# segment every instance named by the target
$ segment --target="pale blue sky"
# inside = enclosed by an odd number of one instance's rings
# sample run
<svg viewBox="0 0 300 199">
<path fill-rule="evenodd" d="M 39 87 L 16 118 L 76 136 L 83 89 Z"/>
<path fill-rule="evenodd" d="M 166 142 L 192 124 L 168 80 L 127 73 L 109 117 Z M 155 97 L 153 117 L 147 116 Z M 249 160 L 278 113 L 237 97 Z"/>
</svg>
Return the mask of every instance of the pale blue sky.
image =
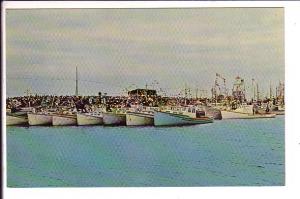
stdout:
<svg viewBox="0 0 300 199">
<path fill-rule="evenodd" d="M 270 82 L 274 85 L 284 80 L 284 10 L 280 8 L 200 8 L 196 9 L 65 9 L 7 10 L 6 16 L 7 90 L 7 96 L 24 95 L 25 90 L 29 88 L 33 93 L 46 94 L 75 94 L 75 66 L 79 71 L 79 93 L 85 95 L 94 95 L 101 91 L 113 95 L 123 93 L 124 88 L 134 84 L 140 87 L 145 87 L 146 82 L 149 86 L 155 79 L 160 83 L 156 86 L 162 88 L 169 94 L 176 94 L 187 84 L 193 91 L 197 88 L 209 90 L 214 82 L 216 72 L 222 74 L 227 80 L 228 86 L 231 90 L 235 76 L 239 75 L 245 78 L 246 83 L 251 87 L 251 79 L 255 78 L 265 94 L 268 90 Z"/>
</svg>

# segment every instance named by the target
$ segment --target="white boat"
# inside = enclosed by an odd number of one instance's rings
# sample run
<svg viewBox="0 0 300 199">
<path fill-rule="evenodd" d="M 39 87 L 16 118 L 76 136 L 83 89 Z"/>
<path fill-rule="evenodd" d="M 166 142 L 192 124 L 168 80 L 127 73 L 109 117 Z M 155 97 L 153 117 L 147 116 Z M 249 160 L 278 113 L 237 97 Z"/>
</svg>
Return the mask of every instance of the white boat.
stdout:
<svg viewBox="0 0 300 199">
<path fill-rule="evenodd" d="M 29 125 L 51 125 L 52 123 L 52 115 L 45 113 L 30 113 L 26 114 L 28 115 L 28 121 Z"/>
<path fill-rule="evenodd" d="M 99 125 L 103 124 L 103 115 L 100 113 L 96 112 L 93 112 L 89 113 L 77 113 L 77 125 Z"/>
<path fill-rule="evenodd" d="M 222 118 L 223 119 L 250 119 L 267 118 L 273 118 L 277 115 L 276 114 L 268 113 L 253 113 L 253 105 L 242 105 L 242 106 L 234 110 L 221 110 Z"/>
<path fill-rule="evenodd" d="M 169 109 L 165 110 L 155 111 L 154 116 L 154 125 L 157 126 L 177 126 L 188 125 L 201 124 L 212 123 L 214 118 L 205 116 L 205 112 L 199 111 L 194 107 L 180 108 L 176 107 L 175 110 Z"/>
<path fill-rule="evenodd" d="M 103 115 L 103 124 L 106 125 L 126 125 L 126 113 L 112 112 L 104 112 L 102 113 Z"/>
<path fill-rule="evenodd" d="M 221 111 L 222 115 L 222 119 L 250 119 L 267 118 L 273 118 L 277 115 L 275 114 L 253 114 L 243 113 L 232 111 Z"/>
<path fill-rule="evenodd" d="M 18 115 L 6 114 L 6 124 L 7 126 L 22 125 L 27 125 L 28 123 L 28 118 L 26 116 L 22 115 Z"/>
<path fill-rule="evenodd" d="M 126 125 L 129 126 L 145 126 L 154 125 L 154 115 L 153 113 L 139 112 L 127 112 L 126 115 Z"/>
<path fill-rule="evenodd" d="M 76 115 L 59 114 L 56 114 L 52 116 L 52 125 L 55 126 L 64 126 L 73 125 L 77 125 L 77 119 Z"/>
</svg>

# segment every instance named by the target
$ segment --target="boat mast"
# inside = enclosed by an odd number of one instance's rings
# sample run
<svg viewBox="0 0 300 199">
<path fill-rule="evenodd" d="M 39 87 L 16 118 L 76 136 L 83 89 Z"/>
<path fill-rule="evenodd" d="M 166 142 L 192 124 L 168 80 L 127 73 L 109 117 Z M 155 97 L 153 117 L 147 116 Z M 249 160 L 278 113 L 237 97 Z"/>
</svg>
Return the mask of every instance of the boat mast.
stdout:
<svg viewBox="0 0 300 199">
<path fill-rule="evenodd" d="M 259 101 L 259 90 L 258 83 L 256 84 L 257 88 L 256 90 L 257 92 L 257 101 Z"/>
<path fill-rule="evenodd" d="M 145 86 L 146 90 L 146 94 L 145 92 L 146 96 L 146 102 L 148 102 L 148 87 L 147 82 Z M 154 91 L 154 87 L 153 85 L 153 89 Z"/>
<path fill-rule="evenodd" d="M 187 85 L 185 83 L 185 90 L 184 88 L 185 92 L 185 98 L 184 101 L 186 107 L 187 104 L 186 100 L 187 96 Z"/>
<path fill-rule="evenodd" d="M 252 78 L 252 82 L 253 94 L 253 100 L 255 100 L 255 82 L 254 78 Z"/>
<path fill-rule="evenodd" d="M 30 93 L 31 96 L 30 91 L 30 89 L 29 88 L 25 90 L 27 91 L 25 92 L 27 96 L 27 100 L 28 98 Z M 28 100 L 28 107 L 30 107 L 30 100 Z"/>
<path fill-rule="evenodd" d="M 270 100 L 272 97 L 272 86 L 270 81 Z"/>
<path fill-rule="evenodd" d="M 75 96 L 78 96 L 78 71 L 76 66 L 76 85 Z"/>
</svg>

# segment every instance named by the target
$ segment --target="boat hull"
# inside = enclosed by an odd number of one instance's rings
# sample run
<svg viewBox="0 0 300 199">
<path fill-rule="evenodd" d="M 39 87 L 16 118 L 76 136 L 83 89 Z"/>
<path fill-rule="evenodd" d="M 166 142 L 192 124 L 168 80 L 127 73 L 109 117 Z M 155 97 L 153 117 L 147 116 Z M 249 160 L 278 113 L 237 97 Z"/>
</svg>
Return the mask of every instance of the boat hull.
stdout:
<svg viewBox="0 0 300 199">
<path fill-rule="evenodd" d="M 221 111 L 222 115 L 222 119 L 251 119 L 268 118 L 273 118 L 277 115 L 275 114 L 254 114 L 242 113 L 231 111 Z"/>
<path fill-rule="evenodd" d="M 99 116 L 87 115 L 88 114 L 77 113 L 77 125 L 99 125 L 103 124 L 103 117 Z"/>
<path fill-rule="evenodd" d="M 190 125 L 201 124 L 212 123 L 214 119 L 206 117 L 198 118 L 193 118 L 183 115 L 168 113 L 167 112 L 155 111 L 154 118 L 154 125 L 157 126 L 175 126 Z"/>
<path fill-rule="evenodd" d="M 29 125 L 51 125 L 52 123 L 52 116 L 50 115 L 42 114 L 28 113 L 28 121 Z"/>
<path fill-rule="evenodd" d="M 7 126 L 22 125 L 27 125 L 28 123 L 28 119 L 26 117 L 18 116 L 6 115 L 6 124 Z"/>
<path fill-rule="evenodd" d="M 52 125 L 55 126 L 64 126 L 77 125 L 77 119 L 75 115 L 75 117 L 73 116 L 57 115 L 53 115 L 52 120 Z"/>
<path fill-rule="evenodd" d="M 106 125 L 126 125 L 126 114 L 121 114 L 106 112 L 107 113 L 103 113 L 103 124 Z"/>
<path fill-rule="evenodd" d="M 128 112 L 126 115 L 126 125 L 129 126 L 147 126 L 154 125 L 154 115 L 152 114 L 139 113 L 133 112 Z"/>
</svg>

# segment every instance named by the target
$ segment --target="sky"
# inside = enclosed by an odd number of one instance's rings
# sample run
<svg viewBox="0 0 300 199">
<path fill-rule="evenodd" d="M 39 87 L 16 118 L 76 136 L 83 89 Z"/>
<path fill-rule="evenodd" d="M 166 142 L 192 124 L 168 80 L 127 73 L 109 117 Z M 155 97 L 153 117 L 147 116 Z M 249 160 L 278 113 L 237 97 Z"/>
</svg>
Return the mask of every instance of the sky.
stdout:
<svg viewBox="0 0 300 199">
<path fill-rule="evenodd" d="M 284 81 L 284 8 L 187 8 L 183 9 L 48 9 L 6 10 L 6 89 L 7 96 L 24 96 L 27 89 L 32 93 L 44 94 L 69 95 L 75 94 L 76 66 L 78 69 L 79 95 L 95 95 L 99 92 L 115 95 L 125 94 L 127 90 L 137 88 L 153 88 L 172 96 L 177 95 L 186 87 L 190 88 L 193 96 L 198 89 L 198 95 L 202 94 L 199 90 L 206 90 L 209 96 L 217 73 L 221 74 L 226 80 L 227 89 L 231 90 L 236 76 L 244 77 L 248 96 L 252 89 L 252 77 L 259 84 L 260 92 L 267 96 L 271 84 L 274 90 L 279 81 Z"/>
</svg>

